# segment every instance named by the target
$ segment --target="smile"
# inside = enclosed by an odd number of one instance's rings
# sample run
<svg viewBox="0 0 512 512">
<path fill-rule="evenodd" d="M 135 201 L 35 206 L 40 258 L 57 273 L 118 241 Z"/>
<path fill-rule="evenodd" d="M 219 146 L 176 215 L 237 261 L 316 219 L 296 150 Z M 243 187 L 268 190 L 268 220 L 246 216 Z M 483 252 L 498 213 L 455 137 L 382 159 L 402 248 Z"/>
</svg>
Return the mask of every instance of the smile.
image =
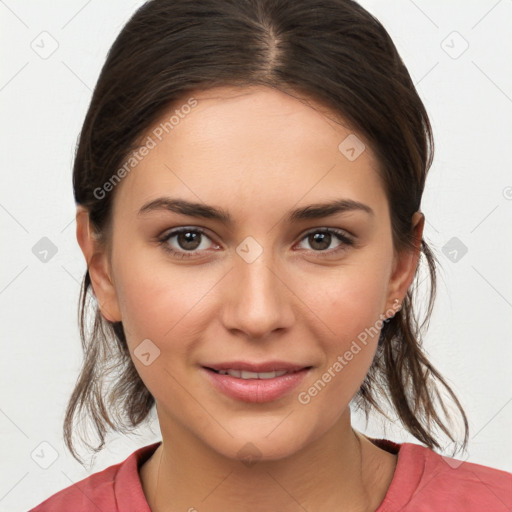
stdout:
<svg viewBox="0 0 512 512">
<path fill-rule="evenodd" d="M 218 391 L 229 398 L 244 402 L 261 403 L 273 401 L 286 396 L 302 382 L 312 367 L 279 362 L 259 363 L 261 364 L 238 362 L 204 366 L 200 369 L 209 383 Z"/>
</svg>

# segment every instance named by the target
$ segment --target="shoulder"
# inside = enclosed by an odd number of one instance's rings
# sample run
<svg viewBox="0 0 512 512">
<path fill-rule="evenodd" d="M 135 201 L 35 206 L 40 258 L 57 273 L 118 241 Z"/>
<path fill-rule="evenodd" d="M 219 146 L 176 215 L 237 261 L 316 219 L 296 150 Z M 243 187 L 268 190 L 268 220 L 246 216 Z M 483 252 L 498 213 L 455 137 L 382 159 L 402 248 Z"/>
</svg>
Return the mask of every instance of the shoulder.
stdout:
<svg viewBox="0 0 512 512">
<path fill-rule="evenodd" d="M 424 446 L 403 442 L 400 446 L 397 464 L 392 482 L 378 512 L 389 512 L 397 510 L 421 512 L 440 510 L 451 512 L 463 510 L 467 512 L 502 512 L 512 510 L 512 473 L 450 457 L 443 456 Z"/>
<path fill-rule="evenodd" d="M 119 469 L 123 463 L 120 463 L 109 467 L 100 472 L 95 473 L 84 479 L 58 492 L 31 510 L 31 512 L 36 512 L 63 511 L 71 507 L 76 512 L 83 512 L 91 510 L 95 508 L 112 510 L 113 511 L 117 510 L 115 505 L 114 482 Z"/>
<path fill-rule="evenodd" d="M 122 462 L 108 467 L 58 492 L 30 510 L 30 512 L 62 512 L 72 510 L 76 512 L 85 512 L 103 510 L 114 512 L 120 510 L 137 510 L 141 512 L 149 512 L 149 508 L 145 499 L 140 480 L 138 470 L 139 466 L 154 452 L 160 443 L 155 443 L 136 450 Z"/>
</svg>

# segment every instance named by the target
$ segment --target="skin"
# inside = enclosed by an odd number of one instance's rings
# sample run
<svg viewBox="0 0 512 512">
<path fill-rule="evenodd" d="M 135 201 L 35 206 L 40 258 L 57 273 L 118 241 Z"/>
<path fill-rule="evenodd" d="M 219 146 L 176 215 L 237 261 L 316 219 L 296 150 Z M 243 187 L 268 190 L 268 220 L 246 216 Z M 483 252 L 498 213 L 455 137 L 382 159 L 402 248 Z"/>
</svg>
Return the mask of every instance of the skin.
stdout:
<svg viewBox="0 0 512 512">
<path fill-rule="evenodd" d="M 198 103 L 115 188 L 111 253 L 92 236 L 86 210 L 77 208 L 77 238 L 87 262 L 95 295 L 106 320 L 123 322 L 132 358 L 141 378 L 155 398 L 163 443 L 140 469 L 142 486 L 152 511 L 204 510 L 215 511 L 266 511 L 332 510 L 373 511 L 381 504 L 393 476 L 397 457 L 381 449 L 351 428 L 349 403 L 361 385 L 375 355 L 377 335 L 305 406 L 298 401 L 298 393 L 308 389 L 350 346 L 357 336 L 391 309 L 396 297 L 401 303 L 414 277 L 425 218 L 419 211 L 410 219 L 418 242 L 416 248 L 398 253 L 393 248 L 388 204 L 369 143 L 357 160 L 349 161 L 337 147 L 352 131 L 292 96 L 263 86 L 240 89 L 225 87 L 194 93 Z M 200 372 L 201 363 L 238 360 L 256 361 L 283 360 L 314 367 L 302 384 L 284 397 L 269 403 L 246 403 L 229 398 L 215 389 Z M 163 210 L 138 217 L 137 212 L 145 202 L 166 195 L 224 208 L 236 221 L 231 227 L 214 220 L 194 218 Z M 291 224 L 284 217 L 293 208 L 341 198 L 357 200 L 373 208 L 374 216 L 358 210 Z M 204 228 L 208 233 L 195 250 L 196 256 L 186 260 L 169 255 L 155 239 L 180 226 Z M 357 243 L 334 252 L 342 243 L 334 236 L 322 247 L 304 233 L 329 226 L 352 234 Z M 235 250 L 248 235 L 255 239 L 264 252 L 249 264 Z M 146 338 L 160 349 L 160 355 L 147 367 L 132 352 Z M 261 456 L 253 465 L 242 464 L 238 451 L 250 441 Z M 187 252 L 177 236 L 165 242 L 179 252 Z"/>
</svg>

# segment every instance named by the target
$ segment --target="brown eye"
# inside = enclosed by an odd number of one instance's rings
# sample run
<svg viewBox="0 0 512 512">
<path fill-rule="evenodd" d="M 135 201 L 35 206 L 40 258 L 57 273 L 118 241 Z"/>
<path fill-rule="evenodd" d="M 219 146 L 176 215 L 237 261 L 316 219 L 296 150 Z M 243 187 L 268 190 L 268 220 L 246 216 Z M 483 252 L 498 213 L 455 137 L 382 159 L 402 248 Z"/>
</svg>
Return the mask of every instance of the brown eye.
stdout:
<svg viewBox="0 0 512 512">
<path fill-rule="evenodd" d="M 159 240 L 160 246 L 161 244 L 165 251 L 170 253 L 174 256 L 181 258 L 198 257 L 201 251 L 208 249 L 208 243 L 203 243 L 206 239 L 211 241 L 204 231 L 198 228 L 179 228 L 168 233 Z M 174 244 L 169 243 L 170 239 L 176 239 Z"/>
<path fill-rule="evenodd" d="M 201 240 L 202 234 L 196 232 L 190 231 L 184 231 L 176 235 L 176 240 L 181 248 L 185 250 L 193 250 L 197 249 L 200 244 Z"/>
<path fill-rule="evenodd" d="M 310 248 L 315 252 L 324 252 L 333 253 L 345 249 L 349 246 L 354 245 L 352 238 L 351 238 L 343 232 L 336 229 L 328 228 L 322 230 L 317 229 L 306 234 L 302 240 L 306 240 Z M 339 243 L 331 250 L 328 250 L 333 242 Z"/>
<path fill-rule="evenodd" d="M 332 234 L 328 233 L 316 233 L 308 235 L 308 242 L 310 243 L 311 247 L 315 249 L 322 250 L 328 249 L 331 243 L 332 239 Z"/>
</svg>

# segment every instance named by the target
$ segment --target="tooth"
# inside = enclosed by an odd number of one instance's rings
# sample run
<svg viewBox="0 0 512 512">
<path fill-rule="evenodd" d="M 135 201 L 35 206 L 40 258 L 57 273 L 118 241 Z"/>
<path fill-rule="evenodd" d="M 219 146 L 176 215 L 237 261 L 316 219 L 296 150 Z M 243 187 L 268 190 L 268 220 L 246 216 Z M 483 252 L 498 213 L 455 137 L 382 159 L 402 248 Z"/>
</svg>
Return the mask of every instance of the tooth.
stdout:
<svg viewBox="0 0 512 512">
<path fill-rule="evenodd" d="M 236 378 L 249 379 L 270 379 L 282 376 L 289 372 L 285 370 L 265 372 L 259 372 L 243 371 L 232 369 L 227 370 L 218 370 L 218 373 L 222 375 L 228 375 Z"/>
<path fill-rule="evenodd" d="M 276 372 L 274 371 L 270 371 L 272 372 L 266 372 L 258 373 L 258 377 L 261 379 L 268 379 L 276 377 Z"/>
<path fill-rule="evenodd" d="M 255 379 L 259 378 L 259 377 L 258 373 L 254 372 L 246 371 L 241 371 L 241 375 L 238 377 L 241 377 L 243 379 Z"/>
</svg>

